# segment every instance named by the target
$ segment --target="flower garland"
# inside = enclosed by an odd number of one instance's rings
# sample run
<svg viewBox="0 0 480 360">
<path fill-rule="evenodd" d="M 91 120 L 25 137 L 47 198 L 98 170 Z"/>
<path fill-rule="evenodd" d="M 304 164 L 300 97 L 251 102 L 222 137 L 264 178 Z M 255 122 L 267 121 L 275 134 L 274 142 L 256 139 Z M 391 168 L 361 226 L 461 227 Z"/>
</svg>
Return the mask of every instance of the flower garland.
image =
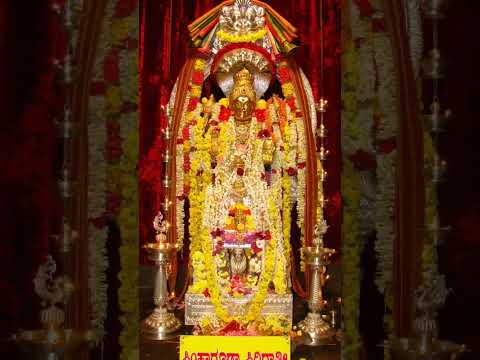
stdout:
<svg viewBox="0 0 480 360">
<path fill-rule="evenodd" d="M 360 131 L 357 122 L 358 105 L 357 100 L 357 90 L 359 78 L 359 70 L 357 66 L 356 50 L 348 29 L 343 28 L 344 50 L 342 57 L 343 80 L 342 125 L 342 148 L 343 160 L 342 179 L 343 211 L 342 238 L 342 281 L 344 334 L 342 348 L 342 359 L 358 360 L 358 353 L 361 343 L 358 326 L 358 319 L 360 296 L 360 278 L 361 274 L 360 263 L 360 256 L 362 248 L 359 229 L 359 206 L 360 200 L 359 177 L 350 158 L 360 147 L 357 143 Z M 348 10 L 352 9 L 353 4 L 351 2 Z"/>
<path fill-rule="evenodd" d="M 432 273 L 438 273 L 438 263 L 436 245 L 433 238 L 432 232 L 425 232 L 422 254 L 422 282 L 430 281 L 430 277 Z M 434 225 L 438 216 L 437 211 L 438 202 L 436 190 L 434 184 L 430 181 L 425 181 L 425 223 L 431 226 Z M 426 169 L 432 169 L 435 161 L 436 151 L 431 137 L 426 130 L 424 136 L 424 161 Z"/>
<path fill-rule="evenodd" d="M 96 170 L 88 172 L 88 203 L 87 207 L 88 219 L 88 279 L 90 298 L 90 313 L 91 325 L 97 339 L 101 340 L 105 333 L 104 325 L 107 311 L 107 295 L 106 272 L 108 261 L 106 247 L 107 231 L 105 219 L 105 214 L 107 206 L 106 191 L 107 173 L 105 155 L 107 139 L 107 132 L 105 131 L 104 112 L 106 105 L 104 80 L 105 74 L 102 60 L 106 58 L 108 41 L 107 34 L 108 23 L 114 12 L 114 2 L 108 2 L 105 11 L 105 16 L 101 27 L 97 57 L 100 61 L 95 62 L 92 71 L 92 81 L 88 106 L 88 123 L 87 127 L 89 143 L 88 148 L 88 168 Z"/>
<path fill-rule="evenodd" d="M 221 300 L 221 292 L 218 286 L 217 274 L 213 265 L 213 259 L 210 233 L 206 227 L 203 227 L 201 236 L 202 240 L 202 247 L 207 275 L 207 285 L 212 304 L 214 305 L 217 315 L 222 322 L 227 323 L 235 320 L 239 323 L 246 324 L 253 322 L 258 319 L 268 291 L 268 285 L 273 279 L 273 274 L 275 266 L 275 261 L 277 237 L 280 230 L 274 226 L 280 222 L 277 211 L 278 205 L 278 199 L 280 198 L 281 188 L 272 189 L 271 194 L 268 199 L 268 211 L 272 227 L 272 237 L 267 246 L 265 258 L 265 266 L 258 284 L 258 289 L 251 301 L 248 312 L 244 318 L 234 318 L 230 317 Z"/>
<path fill-rule="evenodd" d="M 264 28 L 256 31 L 245 34 L 234 34 L 227 32 L 223 30 L 218 30 L 216 33 L 216 37 L 220 40 L 226 43 L 248 43 L 252 42 L 253 43 L 264 38 L 268 31 Z"/>
<path fill-rule="evenodd" d="M 119 306 L 123 314 L 120 319 L 123 328 L 119 341 L 122 348 L 121 359 L 138 359 L 138 323 L 139 313 L 137 295 L 130 290 L 138 283 L 138 227 L 137 218 L 138 210 L 136 165 L 138 154 L 137 104 L 138 100 L 138 72 L 131 69 L 138 69 L 138 63 L 136 49 L 138 45 L 138 1 L 119 0 L 108 2 L 100 38 L 98 59 L 95 63 L 93 79 L 90 90 L 91 98 L 97 100 L 89 105 L 89 111 L 95 114 L 95 123 L 89 124 L 89 145 L 90 151 L 89 168 L 94 170 L 89 173 L 89 213 L 90 223 L 101 228 L 104 233 L 101 237 L 89 229 L 90 247 L 90 259 L 100 263 L 99 257 L 105 256 L 106 228 L 106 216 L 116 217 L 120 227 L 122 243 L 120 247 L 121 269 L 119 276 L 121 283 L 119 291 Z M 93 315 L 103 320 L 98 335 L 103 336 L 103 322 L 106 315 L 106 294 L 105 273 L 108 259 L 104 258 L 101 264 L 91 263 L 89 269 L 91 275 L 90 288 L 93 295 L 92 300 Z M 103 204 L 102 212 L 92 217 L 92 204 Z M 95 304 L 99 302 L 96 296 L 100 288 L 102 293 L 100 306 Z M 97 314 L 95 308 L 101 309 L 103 314 Z M 94 324 L 101 321 L 93 319 Z M 98 136 L 104 134 L 103 140 Z M 103 279 L 100 284 L 98 279 Z"/>
<path fill-rule="evenodd" d="M 377 178 L 376 221 L 377 237 L 375 248 L 378 255 L 378 268 L 376 284 L 385 297 L 384 327 L 387 338 L 391 338 L 393 334 L 393 319 L 392 314 L 394 305 L 393 290 L 393 279 L 395 227 L 396 173 L 397 154 L 396 145 L 397 128 L 400 120 L 398 116 L 397 89 L 398 84 L 393 57 L 393 50 L 390 36 L 385 30 L 383 9 L 377 9 L 374 4 L 375 16 L 372 20 L 373 24 L 373 47 L 377 78 L 376 99 L 377 107 L 375 112 L 376 128 L 377 162 Z"/>
<path fill-rule="evenodd" d="M 202 59 L 196 59 L 194 63 L 194 68 L 189 91 L 187 95 L 186 108 L 180 124 L 181 136 L 177 143 L 176 159 L 177 173 L 176 179 L 177 197 L 177 241 L 183 244 L 184 212 L 184 207 L 185 199 L 188 197 L 190 204 L 189 224 L 190 254 L 194 254 L 202 248 L 197 241 L 202 215 L 199 211 L 199 206 L 204 200 L 198 186 L 198 180 L 196 176 L 200 164 L 198 160 L 192 163 L 191 154 L 191 149 L 196 139 L 202 130 L 197 127 L 197 137 L 191 131 L 195 121 L 204 119 L 199 117 L 202 110 L 202 104 L 200 103 L 201 87 L 206 69 L 206 62 Z"/>
<path fill-rule="evenodd" d="M 289 241 L 291 233 L 291 211 L 292 203 L 291 196 L 293 178 L 287 172 L 283 172 L 281 180 L 281 185 L 283 190 L 282 207 L 283 233 L 283 239 L 289 240 L 284 242 L 283 251 L 278 252 L 281 257 L 280 265 L 275 272 L 274 279 L 275 290 L 280 294 L 285 294 L 287 290 L 287 284 L 285 283 L 286 275 L 286 271 L 290 268 L 286 259 L 290 259 L 290 241 Z M 285 129 L 283 141 L 284 153 L 287 158 L 285 162 L 287 164 L 287 168 L 292 168 L 289 166 L 295 159 L 296 152 L 292 150 L 296 143 L 296 130 L 294 127 L 295 125 L 292 121 Z"/>
<path fill-rule="evenodd" d="M 235 136 L 233 118 L 229 109 L 227 99 L 222 99 L 216 104 L 210 104 L 209 99 L 202 99 L 202 106 L 197 96 L 190 98 L 189 112 L 186 117 L 181 140 L 184 177 L 184 196 L 188 196 L 190 203 L 190 220 L 189 227 L 191 242 L 192 261 L 194 272 L 194 283 L 188 290 L 193 293 L 206 293 L 216 310 L 217 317 L 225 323 L 233 320 L 246 324 L 257 321 L 267 294 L 269 284 L 272 280 L 278 294 L 286 293 L 286 271 L 288 255 L 290 251 L 288 244 L 284 247 L 278 240 L 285 234 L 290 235 L 290 221 L 282 222 L 277 208 L 281 207 L 284 217 L 288 218 L 291 208 L 291 199 L 289 195 L 291 188 L 292 174 L 287 171 L 271 190 L 268 202 L 268 213 L 272 229 L 264 260 L 264 270 L 258 282 L 257 289 L 250 302 L 247 315 L 241 318 L 231 318 L 222 303 L 219 284 L 224 282 L 222 271 L 218 271 L 218 261 L 222 263 L 226 260 L 219 257 L 213 258 L 212 237 L 209 231 L 212 225 L 204 222 L 210 217 L 204 214 L 205 208 L 206 190 L 212 179 L 211 162 L 222 163 L 225 152 L 232 146 Z M 255 146 L 253 152 L 261 154 L 266 133 L 271 121 L 267 112 L 268 104 L 263 100 L 259 99 L 250 130 Z M 283 153 L 294 168 L 295 164 L 296 124 L 292 121 L 283 123 Z M 211 155 L 211 149 L 216 149 L 216 155 Z M 279 229 L 275 228 L 276 224 L 284 224 Z M 230 226 L 228 217 L 225 226 Z M 215 141 L 214 133 L 218 133 L 218 137 Z"/>
<path fill-rule="evenodd" d="M 408 24 L 407 28 L 408 32 L 410 49 L 414 75 L 416 80 L 420 75 L 420 64 L 422 59 L 423 51 L 423 29 L 421 9 L 421 0 L 411 0 L 406 3 L 407 18 Z"/>
<path fill-rule="evenodd" d="M 342 193 L 344 197 L 344 203 L 342 233 L 342 284 L 343 302 L 344 336 L 342 342 L 342 359 L 354 360 L 358 358 L 358 351 L 361 346 L 361 340 L 358 327 L 359 317 L 360 287 L 360 278 L 361 274 L 360 263 L 360 256 L 362 248 L 359 231 L 357 214 L 360 209 L 359 206 L 360 201 L 359 180 L 352 163 L 346 162 L 344 165 L 342 175 Z"/>
<path fill-rule="evenodd" d="M 301 113 L 297 110 L 301 108 L 295 95 L 295 89 L 292 82 L 292 78 L 287 61 L 281 61 L 278 67 L 278 77 L 287 106 L 282 109 L 277 109 L 280 113 L 285 112 L 285 120 L 289 117 L 291 112 L 295 120 L 291 126 L 287 127 L 283 123 L 283 128 L 289 129 L 285 136 L 289 139 L 289 131 L 296 137 L 292 139 L 291 144 L 299 144 L 295 152 L 291 152 L 295 159 L 286 159 L 289 166 L 287 171 L 290 171 L 290 175 L 296 175 L 296 181 L 297 219 L 297 224 L 301 232 L 301 249 L 303 250 L 305 246 L 304 229 L 305 199 L 305 187 L 306 175 L 305 171 L 306 155 L 306 149 L 305 130 Z M 304 254 L 302 250 L 300 253 L 300 267 L 301 271 L 305 271 L 306 267 Z"/>
<path fill-rule="evenodd" d="M 118 277 L 121 283 L 118 294 L 120 311 L 124 314 L 120 318 L 123 327 L 119 340 L 122 351 L 120 359 L 135 359 L 139 357 L 138 350 L 139 343 L 138 334 L 139 307 L 137 293 L 130 291 L 138 282 L 138 260 L 139 256 L 138 239 L 138 182 L 136 172 L 138 153 L 138 115 L 137 111 L 138 97 L 138 72 L 132 69 L 138 69 L 138 59 L 136 50 L 138 45 L 138 1 L 129 1 L 127 7 L 124 0 L 118 0 L 116 18 L 111 21 L 110 41 L 118 53 L 118 85 L 112 84 L 111 89 L 115 89 L 117 94 L 114 100 L 119 101 L 115 108 L 120 129 L 119 134 L 122 140 L 122 154 L 112 168 L 112 176 L 109 180 L 112 185 L 112 192 L 116 192 L 121 200 L 121 204 L 116 215 L 120 230 L 122 243 L 119 250 L 121 269 Z M 107 89 L 107 101 L 109 98 Z"/>
</svg>

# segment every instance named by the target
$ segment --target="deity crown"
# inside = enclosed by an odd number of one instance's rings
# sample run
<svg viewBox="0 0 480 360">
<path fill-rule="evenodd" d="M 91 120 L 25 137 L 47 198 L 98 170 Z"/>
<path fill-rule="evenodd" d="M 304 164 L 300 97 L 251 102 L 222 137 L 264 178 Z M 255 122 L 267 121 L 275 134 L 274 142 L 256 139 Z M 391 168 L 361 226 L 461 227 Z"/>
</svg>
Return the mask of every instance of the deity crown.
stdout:
<svg viewBox="0 0 480 360">
<path fill-rule="evenodd" d="M 250 101 L 255 102 L 256 98 L 255 91 L 253 85 L 254 79 L 249 70 L 244 68 L 237 72 L 234 77 L 234 86 L 232 91 L 230 95 L 231 100 L 236 100 L 239 96 L 244 96 L 248 97 Z"/>
</svg>

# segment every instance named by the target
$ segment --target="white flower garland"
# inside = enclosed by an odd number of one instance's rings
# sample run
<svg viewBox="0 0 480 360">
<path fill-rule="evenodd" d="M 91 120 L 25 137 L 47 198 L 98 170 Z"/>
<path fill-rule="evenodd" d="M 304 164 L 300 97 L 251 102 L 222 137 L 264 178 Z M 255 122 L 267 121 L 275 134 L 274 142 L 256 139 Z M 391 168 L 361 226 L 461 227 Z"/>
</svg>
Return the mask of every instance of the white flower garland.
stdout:
<svg viewBox="0 0 480 360">
<path fill-rule="evenodd" d="M 88 219 L 97 218 L 103 216 L 106 208 L 105 194 L 106 190 L 106 169 L 104 157 L 104 152 L 106 140 L 106 133 L 104 128 L 104 124 L 101 120 L 104 103 L 103 96 L 90 97 L 88 123 L 89 153 L 88 167 L 95 170 L 88 173 Z M 89 242 L 88 251 L 88 269 L 89 275 L 88 284 L 90 296 L 91 317 L 92 328 L 99 339 L 103 337 L 104 333 L 104 322 L 106 317 L 107 295 L 106 271 L 108 264 L 106 250 L 107 228 L 99 229 L 92 224 L 88 224 L 88 238 Z"/>
<path fill-rule="evenodd" d="M 104 110 L 105 106 L 105 97 L 101 96 L 90 96 L 88 107 L 88 170 L 88 202 L 87 209 L 88 219 L 95 219 L 103 216 L 106 210 L 106 164 L 104 156 L 106 141 L 105 116 Z M 107 232 L 106 228 L 99 229 L 90 223 L 88 229 L 88 270 L 89 276 L 88 283 L 91 313 L 90 317 L 92 329 L 99 340 L 105 335 L 104 323 L 106 318 L 107 300 L 106 270 L 108 266 L 108 262 L 106 246 Z M 98 42 L 98 49 L 93 68 L 92 81 L 103 81 L 103 61 L 109 49 L 106 45 L 108 33 L 109 19 L 113 16 L 115 3 L 111 1 L 107 3 Z"/>
<path fill-rule="evenodd" d="M 420 66 L 422 58 L 424 41 L 423 40 L 423 26 L 422 28 L 421 1 L 419 0 L 402 0 L 406 3 L 405 6 L 407 18 L 407 27 L 409 39 L 410 51 L 413 68 L 415 79 L 418 79 L 420 75 Z"/>
<path fill-rule="evenodd" d="M 385 154 L 377 152 L 377 184 L 376 217 L 377 239 L 375 246 L 379 261 L 376 282 L 379 289 L 383 294 L 388 290 L 393 280 L 393 253 L 395 233 L 394 224 L 395 187 L 396 151 Z M 379 32 L 374 34 L 373 40 L 375 61 L 377 65 L 378 79 L 377 95 L 379 126 L 377 134 L 377 141 L 388 141 L 396 137 L 398 123 L 397 86 L 397 81 L 393 58 L 393 51 L 389 33 Z"/>
<path fill-rule="evenodd" d="M 393 279 L 393 248 L 395 232 L 394 225 L 395 186 L 396 182 L 395 170 L 396 165 L 396 150 L 387 155 L 377 156 L 377 175 L 378 182 L 376 204 L 376 221 L 377 239 L 375 245 L 375 249 L 378 258 L 377 275 L 375 282 L 379 290 L 384 294 L 390 289 Z"/>
<path fill-rule="evenodd" d="M 117 179 L 120 186 L 123 202 L 117 219 L 120 227 L 121 239 L 120 255 L 121 269 L 119 276 L 120 281 L 119 298 L 120 309 L 125 319 L 119 342 L 122 347 L 121 359 L 127 359 L 138 358 L 138 331 L 139 305 L 136 295 L 131 293 L 131 286 L 137 282 L 138 276 L 138 253 L 139 249 L 138 238 L 138 194 L 137 190 L 138 182 L 136 175 L 136 165 L 138 158 L 138 111 L 119 112 L 118 123 L 120 127 L 120 136 L 123 142 L 122 146 L 123 152 L 119 165 L 121 179 Z M 138 68 L 138 52 L 134 49 L 121 47 L 118 54 L 119 62 L 119 86 L 122 105 L 129 102 L 135 105 L 139 103 L 138 92 L 139 77 Z M 139 7 L 137 2 L 135 11 L 124 20 L 128 29 L 128 39 L 138 41 L 139 31 Z M 110 41 L 113 46 L 116 37 L 111 33 Z"/>
<path fill-rule="evenodd" d="M 351 34 L 360 44 L 357 50 L 357 57 L 359 72 L 358 85 L 356 95 L 359 103 L 357 119 L 359 134 L 357 141 L 357 148 L 370 153 L 374 153 L 372 134 L 374 114 L 375 84 L 375 73 L 372 42 L 372 28 L 370 19 L 366 18 L 360 20 L 354 18 L 355 22 L 360 23 L 363 31 L 358 37 L 356 33 Z M 352 12 L 356 15 L 359 14 L 356 10 Z"/>
</svg>

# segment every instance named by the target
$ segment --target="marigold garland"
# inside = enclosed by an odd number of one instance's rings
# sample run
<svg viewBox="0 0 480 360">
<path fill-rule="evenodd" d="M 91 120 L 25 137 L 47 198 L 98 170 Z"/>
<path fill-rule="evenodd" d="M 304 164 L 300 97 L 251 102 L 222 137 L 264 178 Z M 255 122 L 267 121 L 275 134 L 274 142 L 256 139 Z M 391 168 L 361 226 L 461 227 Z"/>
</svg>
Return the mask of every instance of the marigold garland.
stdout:
<svg viewBox="0 0 480 360">
<path fill-rule="evenodd" d="M 222 163 L 226 149 L 230 149 L 234 140 L 234 121 L 228 106 L 228 99 L 222 99 L 211 106 L 208 99 L 198 100 L 198 91 L 190 94 L 190 104 L 182 130 L 182 139 L 176 143 L 181 149 L 184 174 L 184 196 L 188 196 L 190 207 L 190 219 L 189 226 L 194 282 L 189 288 L 189 292 L 207 294 L 215 308 L 217 317 L 223 322 L 234 320 L 244 324 L 257 321 L 267 294 L 269 283 L 273 281 L 277 294 L 283 294 L 287 292 L 286 274 L 289 264 L 290 247 L 287 242 L 282 246 L 278 239 L 283 238 L 290 239 L 290 216 L 292 202 L 291 196 L 293 175 L 286 171 L 273 177 L 281 176 L 278 181 L 272 181 L 277 185 L 271 189 L 268 204 L 268 211 L 271 224 L 283 224 L 281 228 L 272 227 L 272 233 L 265 252 L 265 265 L 264 270 L 257 284 L 257 290 L 250 302 L 247 315 L 241 318 L 231 318 L 222 303 L 222 292 L 219 286 L 225 280 L 222 271 L 217 271 L 216 262 L 225 260 L 213 258 L 212 236 L 203 221 L 206 190 L 212 179 L 211 164 L 211 149 L 216 148 L 216 163 Z M 277 142 L 282 139 L 282 156 L 289 167 L 296 168 L 297 150 L 297 125 L 293 116 L 285 105 L 278 105 L 283 108 L 270 110 L 281 110 L 282 116 L 281 133 L 276 135 Z M 255 153 L 263 148 L 263 140 L 271 136 L 269 128 L 273 122 L 270 118 L 269 104 L 262 99 L 257 102 L 256 112 L 252 122 L 253 138 Z M 218 138 L 212 144 L 214 132 L 218 132 Z M 201 68 L 201 61 L 197 61 L 194 66 Z M 283 215 L 280 219 L 279 204 Z M 201 115 L 211 112 L 210 117 Z M 207 118 L 211 126 L 207 127 Z M 227 218 L 226 227 L 230 226 Z"/>
<path fill-rule="evenodd" d="M 259 30 L 245 34 L 234 34 L 221 30 L 217 31 L 216 36 L 218 39 L 227 43 L 244 43 L 255 42 L 264 38 L 268 31 L 264 28 Z"/>
<path fill-rule="evenodd" d="M 108 178 L 108 188 L 111 193 L 122 199 L 116 215 L 120 230 L 122 244 L 119 248 L 121 268 L 118 276 L 121 283 L 118 293 L 119 299 L 119 306 L 122 313 L 120 320 L 123 326 L 119 339 L 119 343 L 122 348 L 120 359 L 130 360 L 139 358 L 138 341 L 139 306 L 136 292 L 131 291 L 138 285 L 138 195 L 137 191 L 138 183 L 136 171 L 138 156 L 138 122 L 136 110 L 136 104 L 138 100 L 138 89 L 138 73 L 131 69 L 138 69 L 138 59 L 135 52 L 138 42 L 138 2 L 135 1 L 135 6 L 130 8 L 130 12 L 123 12 L 123 17 L 110 19 L 109 41 L 113 50 L 117 55 L 118 80 L 112 79 L 113 83 L 107 84 L 106 97 L 106 114 L 116 119 L 120 129 L 121 146 L 122 152 L 117 161 L 110 163 L 107 170 Z"/>
<path fill-rule="evenodd" d="M 107 148 L 107 125 L 104 121 L 107 105 L 105 80 L 107 76 L 105 72 L 104 63 L 109 56 L 109 39 L 107 35 L 110 21 L 114 11 L 114 2 L 109 2 L 106 7 L 99 44 L 99 49 L 92 73 L 93 83 L 101 83 L 102 92 L 91 92 L 88 107 L 88 129 L 89 145 L 88 154 L 89 168 L 97 171 L 90 171 L 88 175 L 88 262 L 90 302 L 90 313 L 91 325 L 97 340 L 101 340 L 105 334 L 104 323 L 106 316 L 108 299 L 107 298 L 106 270 L 108 266 L 108 261 L 106 248 L 107 230 L 104 215 L 107 208 L 107 162 L 105 157 Z"/>
<path fill-rule="evenodd" d="M 288 138 L 288 131 L 295 132 L 295 140 L 291 144 L 301 144 L 294 151 L 290 152 L 291 156 L 287 158 L 288 168 L 291 170 L 290 175 L 295 175 L 297 183 L 297 194 L 296 198 L 297 202 L 297 225 L 300 229 L 301 245 L 301 249 L 305 248 L 304 227 L 305 199 L 305 185 L 306 175 L 304 166 L 298 166 L 298 164 L 302 164 L 306 161 L 305 138 L 305 130 L 302 116 L 297 118 L 295 109 L 300 108 L 295 95 L 295 90 L 287 61 L 281 61 L 278 68 L 279 79 L 284 97 L 286 98 L 286 102 L 274 102 L 275 106 L 280 114 L 283 114 L 283 118 L 287 119 L 292 116 L 295 120 L 291 126 L 282 122 L 282 118 L 279 119 L 280 125 L 284 132 L 287 131 L 286 138 Z M 301 271 L 305 271 L 306 267 L 304 254 L 302 250 L 300 253 L 300 267 Z"/>
<path fill-rule="evenodd" d="M 360 256 L 362 248 L 359 233 L 359 221 L 358 217 L 360 197 L 359 180 L 353 164 L 349 158 L 357 150 L 356 141 L 359 132 L 356 122 L 358 109 L 356 95 L 358 80 L 358 72 L 353 41 L 350 37 L 345 37 L 346 41 L 344 45 L 345 50 L 342 56 L 343 80 L 342 129 L 342 146 L 343 158 L 342 181 L 343 211 L 342 238 L 342 286 L 344 321 L 344 334 L 342 350 L 342 359 L 358 360 L 358 351 L 361 344 L 358 326 L 358 319 L 360 296 L 360 278 L 361 274 L 360 263 Z"/>
<path fill-rule="evenodd" d="M 201 235 L 202 241 L 202 247 L 204 258 L 204 263 L 207 273 L 207 283 L 211 301 L 215 308 L 217 316 L 226 324 L 234 320 L 243 324 L 247 324 L 258 319 L 260 313 L 268 291 L 268 285 L 273 279 L 273 275 L 275 263 L 276 243 L 276 235 L 280 229 L 272 229 L 272 238 L 269 242 L 267 247 L 265 259 L 265 267 L 258 284 L 258 289 L 250 303 L 249 310 L 244 318 L 233 318 L 229 316 L 227 311 L 222 303 L 221 296 L 221 292 L 218 286 L 217 274 L 213 265 L 213 261 L 211 241 L 211 237 L 207 228 L 203 227 Z M 279 223 L 280 219 L 278 218 L 277 205 L 280 188 L 275 191 L 271 191 L 273 195 L 268 198 L 268 210 L 272 225 Z"/>
<path fill-rule="evenodd" d="M 138 139 L 136 104 L 138 100 L 137 84 L 138 80 L 137 72 L 131 70 L 138 68 L 136 52 L 138 29 L 138 3 L 134 0 L 130 7 L 118 12 L 122 1 L 107 2 L 97 54 L 93 72 L 93 84 L 89 106 L 89 168 L 94 170 L 89 173 L 89 219 L 98 229 L 89 228 L 89 289 L 91 293 L 92 325 L 99 337 L 104 336 L 103 327 L 107 305 L 105 275 L 107 264 L 105 244 L 106 238 L 106 210 L 110 216 L 117 217 L 121 232 L 122 242 L 120 248 L 121 264 L 119 298 L 119 304 L 123 315 L 120 319 L 124 327 L 119 340 L 122 350 L 121 359 L 138 359 L 138 300 L 136 294 L 130 290 L 138 285 L 138 244 L 136 163 L 138 155 L 137 145 Z"/>
</svg>

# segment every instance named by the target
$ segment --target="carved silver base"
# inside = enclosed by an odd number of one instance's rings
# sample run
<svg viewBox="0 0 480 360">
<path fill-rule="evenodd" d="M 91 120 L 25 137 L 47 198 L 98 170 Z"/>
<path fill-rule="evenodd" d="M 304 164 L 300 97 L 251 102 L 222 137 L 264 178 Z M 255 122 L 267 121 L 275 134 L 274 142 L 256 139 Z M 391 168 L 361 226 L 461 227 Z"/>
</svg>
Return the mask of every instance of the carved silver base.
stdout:
<svg viewBox="0 0 480 360">
<path fill-rule="evenodd" d="M 173 314 L 168 312 L 167 309 L 162 307 L 163 308 L 155 308 L 152 314 L 143 321 L 141 327 L 141 333 L 143 338 L 150 340 L 164 340 L 169 339 L 176 336 L 175 332 L 181 327 L 181 323 Z"/>
<path fill-rule="evenodd" d="M 310 346 L 318 346 L 328 344 L 332 342 L 332 338 L 335 336 L 336 332 L 330 325 L 330 324 L 323 320 L 319 313 L 313 313 L 309 312 L 306 318 L 298 324 L 298 327 L 305 333 L 306 337 L 304 344 Z"/>
<path fill-rule="evenodd" d="M 187 293 L 185 296 L 185 325 L 197 325 L 203 317 L 207 315 L 213 316 L 215 314 L 215 310 L 210 298 L 206 297 L 202 294 L 191 294 Z M 292 320 L 293 298 L 292 294 L 284 295 L 276 295 L 270 294 L 266 297 L 261 314 L 265 316 L 270 315 L 282 315 L 286 317 L 291 324 Z M 230 317 L 239 316 L 247 313 L 251 300 L 252 296 L 246 296 L 241 298 L 224 298 L 223 303 L 228 312 Z"/>
</svg>

